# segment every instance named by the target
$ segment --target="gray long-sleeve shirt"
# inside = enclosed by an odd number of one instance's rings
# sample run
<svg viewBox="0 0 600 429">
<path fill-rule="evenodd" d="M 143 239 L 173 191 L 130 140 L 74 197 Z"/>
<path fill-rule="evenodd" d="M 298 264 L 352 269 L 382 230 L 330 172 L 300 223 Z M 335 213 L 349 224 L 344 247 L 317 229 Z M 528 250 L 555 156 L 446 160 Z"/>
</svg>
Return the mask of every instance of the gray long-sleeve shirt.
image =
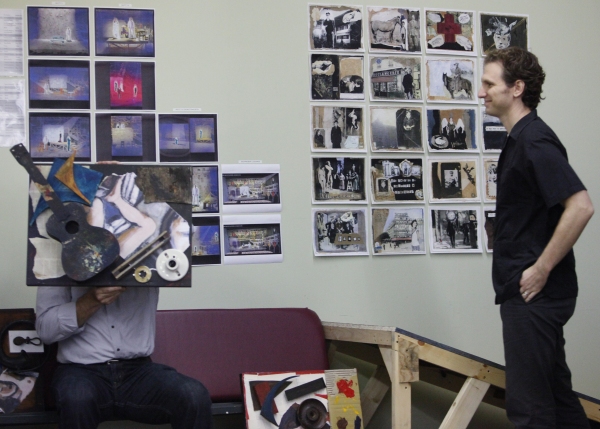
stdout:
<svg viewBox="0 0 600 429">
<path fill-rule="evenodd" d="M 133 287 L 126 289 L 114 303 L 104 306 L 91 316 L 82 327 L 77 327 L 76 300 L 87 292 L 88 287 L 39 287 L 37 292 L 36 315 L 36 330 L 45 344 L 59 342 L 57 358 L 60 363 L 72 363 L 89 364 L 105 362 L 111 359 L 128 359 L 150 355 L 154 351 L 155 329 L 155 320 L 158 301 L 159 288 Z"/>
</svg>

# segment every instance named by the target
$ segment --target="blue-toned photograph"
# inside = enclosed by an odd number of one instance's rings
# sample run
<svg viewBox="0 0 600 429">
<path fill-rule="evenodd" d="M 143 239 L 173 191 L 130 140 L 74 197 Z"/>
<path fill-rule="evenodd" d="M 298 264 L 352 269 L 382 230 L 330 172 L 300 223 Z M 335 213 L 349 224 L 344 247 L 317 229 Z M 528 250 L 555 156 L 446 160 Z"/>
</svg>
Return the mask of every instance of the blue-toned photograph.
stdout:
<svg viewBox="0 0 600 429">
<path fill-rule="evenodd" d="M 159 146 L 161 162 L 214 162 L 218 160 L 217 114 L 159 114 Z"/>
<path fill-rule="evenodd" d="M 27 7 L 27 12 L 29 56 L 46 55 L 90 56 L 89 44 L 89 8 L 31 7 Z"/>
<path fill-rule="evenodd" d="M 154 10 L 142 9 L 117 9 L 95 8 L 95 47 L 97 56 L 155 57 L 154 35 Z"/>
<path fill-rule="evenodd" d="M 192 213 L 219 213 L 219 195 L 218 166 L 196 166 L 192 168 Z"/>
<path fill-rule="evenodd" d="M 90 82 L 89 61 L 67 61 L 45 60 L 29 60 L 29 108 L 78 109 L 90 109 Z"/>
<path fill-rule="evenodd" d="M 113 115 L 111 118 L 112 157 L 141 157 L 143 153 L 142 124 L 142 119 L 141 115 Z"/>
<path fill-rule="evenodd" d="M 212 265 L 221 263 L 221 249 L 220 226 L 220 220 L 218 216 L 211 216 L 209 217 L 194 217 L 193 220 L 191 245 L 192 247 L 192 265 Z"/>
<path fill-rule="evenodd" d="M 90 113 L 31 113 L 29 115 L 29 144 L 31 157 L 39 161 L 70 157 L 74 151 L 77 151 L 76 160 L 81 161 L 89 161 L 91 156 L 90 133 Z"/>
</svg>

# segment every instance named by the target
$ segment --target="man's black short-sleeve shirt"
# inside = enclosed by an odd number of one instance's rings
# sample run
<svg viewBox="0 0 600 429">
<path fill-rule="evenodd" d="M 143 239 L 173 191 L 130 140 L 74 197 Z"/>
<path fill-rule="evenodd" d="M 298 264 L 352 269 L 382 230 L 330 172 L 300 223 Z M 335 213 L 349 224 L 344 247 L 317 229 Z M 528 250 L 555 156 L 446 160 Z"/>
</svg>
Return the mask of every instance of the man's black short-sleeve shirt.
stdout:
<svg viewBox="0 0 600 429">
<path fill-rule="evenodd" d="M 492 275 L 497 305 L 519 293 L 519 282 L 523 271 L 535 263 L 552 236 L 564 209 L 561 202 L 585 188 L 569 164 L 566 151 L 556 135 L 537 114 L 534 110 L 519 121 L 512 129 L 499 159 L 497 178 L 497 192 Z M 572 249 L 557 266 L 553 269 L 543 290 L 546 295 L 553 298 L 577 297 L 577 281 L 574 255 Z"/>
</svg>

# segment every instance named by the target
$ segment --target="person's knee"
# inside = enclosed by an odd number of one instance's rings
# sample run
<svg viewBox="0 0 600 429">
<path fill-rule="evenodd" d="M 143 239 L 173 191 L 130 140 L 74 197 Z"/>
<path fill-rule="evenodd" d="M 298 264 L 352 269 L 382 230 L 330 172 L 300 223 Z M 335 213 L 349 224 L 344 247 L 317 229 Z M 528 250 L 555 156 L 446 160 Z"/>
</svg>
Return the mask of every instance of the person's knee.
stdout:
<svg viewBox="0 0 600 429">
<path fill-rule="evenodd" d="M 183 401 L 187 402 L 188 407 L 191 407 L 201 409 L 210 409 L 211 403 L 210 394 L 204 385 L 200 382 L 191 378 L 186 378 L 185 382 L 181 383 L 180 388 L 180 394 Z"/>
<path fill-rule="evenodd" d="M 61 409 L 69 408 L 74 410 L 81 409 L 88 409 L 91 407 L 96 407 L 98 399 L 95 394 L 94 385 L 90 381 L 76 377 L 67 377 L 54 384 L 54 390 L 57 406 Z"/>
</svg>

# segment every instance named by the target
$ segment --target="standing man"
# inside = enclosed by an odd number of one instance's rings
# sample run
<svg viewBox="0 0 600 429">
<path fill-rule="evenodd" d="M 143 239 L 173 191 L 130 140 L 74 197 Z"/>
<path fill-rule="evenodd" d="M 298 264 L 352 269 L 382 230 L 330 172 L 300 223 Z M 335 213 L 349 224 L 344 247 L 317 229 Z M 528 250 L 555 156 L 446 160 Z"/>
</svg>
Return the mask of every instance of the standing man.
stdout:
<svg viewBox="0 0 600 429">
<path fill-rule="evenodd" d="M 405 94 L 406 99 L 412 99 L 414 98 L 413 89 L 413 82 L 412 69 L 408 67 L 405 74 L 402 79 L 402 84 Z"/>
<path fill-rule="evenodd" d="M 499 160 L 497 174 L 497 194 L 492 277 L 502 321 L 506 366 L 506 403 L 507 415 L 517 428 L 590 428 L 586 415 L 571 385 L 571 374 L 566 363 L 563 327 L 574 312 L 578 288 L 572 248 L 594 212 L 587 191 L 568 162 L 566 151 L 556 135 L 537 115 L 536 108 L 540 100 L 545 75 L 535 55 L 523 49 L 514 47 L 489 53 L 485 58 L 481 89 L 478 96 L 484 100 L 487 114 L 498 117 L 507 130 L 508 136 Z"/>
<path fill-rule="evenodd" d="M 59 409 L 59 429 L 96 429 L 101 422 L 113 419 L 126 419 L 144 423 L 161 424 L 170 423 L 174 429 L 210 429 L 212 425 L 211 402 L 209 393 L 200 382 L 179 373 L 173 368 L 152 362 L 150 358 L 154 348 L 156 314 L 159 289 L 146 287 L 38 287 L 36 308 L 36 329 L 45 344 L 58 342 L 57 360 L 60 364 L 55 372 L 52 386 Z"/>
<path fill-rule="evenodd" d="M 326 48 L 330 48 L 333 49 L 334 47 L 334 42 L 335 26 L 334 22 L 330 17 L 330 13 L 331 12 L 327 11 L 325 20 L 323 24 L 325 28 L 326 34 Z"/>
<path fill-rule="evenodd" d="M 336 121 L 335 119 L 333 126 L 331 130 L 330 137 L 332 144 L 332 148 L 335 149 L 341 149 L 342 133 L 341 127 L 340 129 L 337 119 Z"/>
</svg>

